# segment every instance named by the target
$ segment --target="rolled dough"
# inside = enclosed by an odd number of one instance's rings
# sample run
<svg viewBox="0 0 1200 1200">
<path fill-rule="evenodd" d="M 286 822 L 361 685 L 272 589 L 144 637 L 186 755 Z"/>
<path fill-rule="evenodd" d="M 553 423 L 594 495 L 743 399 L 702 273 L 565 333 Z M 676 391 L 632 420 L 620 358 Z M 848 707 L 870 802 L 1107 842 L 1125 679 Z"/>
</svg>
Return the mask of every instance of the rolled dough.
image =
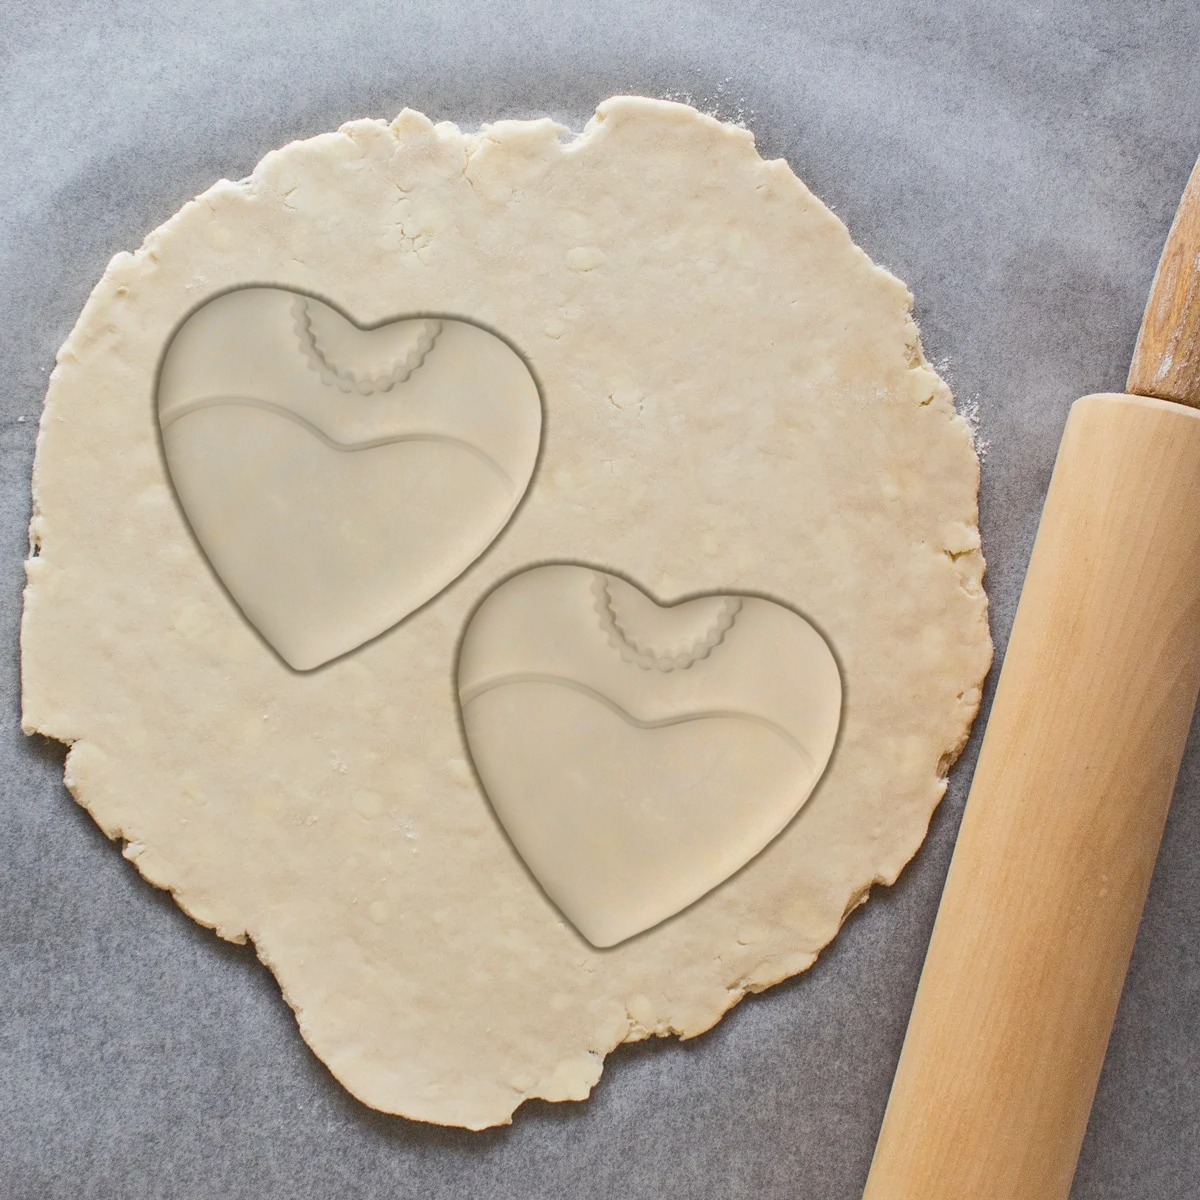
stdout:
<svg viewBox="0 0 1200 1200">
<path fill-rule="evenodd" d="M 24 727 L 70 744 L 66 785 L 145 877 L 225 939 L 252 941 L 294 1008 L 302 1035 L 340 1081 L 366 1104 L 416 1119 L 479 1128 L 505 1122 L 526 1098 L 583 1099 L 615 1045 L 651 1035 L 698 1035 L 743 997 L 807 968 L 875 882 L 891 883 L 918 847 L 975 714 L 991 653 L 976 518 L 978 459 L 946 386 L 924 360 L 904 284 L 874 264 L 782 161 L 762 161 L 749 133 L 677 104 L 615 97 L 576 138 L 550 120 L 497 123 L 471 135 L 407 109 L 392 123 L 364 120 L 269 154 L 246 181 L 219 182 L 107 268 L 61 352 L 49 386 L 37 450 L 22 646 Z M 447 589 L 381 637 L 311 673 L 292 672 L 245 621 L 200 552 L 168 479 L 154 406 L 157 369 L 173 332 L 207 299 L 251 283 L 327 299 L 365 330 L 409 313 L 459 317 L 502 335 L 531 365 L 544 403 L 541 454 L 524 501 L 498 539 Z M 465 626 L 484 596 L 505 579 L 543 562 L 579 563 L 632 580 L 663 604 L 698 595 L 757 595 L 800 612 L 834 648 L 845 690 L 838 741 L 825 776 L 797 817 L 745 868 L 679 915 L 606 951 L 585 942 L 534 883 L 501 830 L 473 772 L 457 710 L 456 657 Z"/>
</svg>

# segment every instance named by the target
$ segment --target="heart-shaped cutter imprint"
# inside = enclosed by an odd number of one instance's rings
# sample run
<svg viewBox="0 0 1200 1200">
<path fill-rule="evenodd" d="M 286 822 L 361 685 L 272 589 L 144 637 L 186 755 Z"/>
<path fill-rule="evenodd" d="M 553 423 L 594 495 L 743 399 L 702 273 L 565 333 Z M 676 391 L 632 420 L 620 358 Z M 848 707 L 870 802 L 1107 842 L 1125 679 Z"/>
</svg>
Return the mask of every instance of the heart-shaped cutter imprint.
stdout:
<svg viewBox="0 0 1200 1200">
<path fill-rule="evenodd" d="M 366 330 L 323 301 L 280 288 L 250 287 L 218 295 L 193 312 L 177 330 L 164 355 L 157 384 L 157 408 L 166 463 L 183 511 L 212 567 L 249 621 L 290 666 L 305 671 L 337 658 L 388 629 L 445 588 L 485 551 L 511 518 L 530 482 L 540 444 L 542 409 L 535 380 L 522 359 L 502 338 L 464 319 L 412 317 Z"/>
<path fill-rule="evenodd" d="M 491 804 L 518 853 L 550 899 L 593 946 L 610 947 L 658 924 L 710 892 L 758 854 L 791 822 L 812 793 L 832 754 L 840 721 L 842 688 L 836 657 L 816 627 L 787 607 L 756 596 L 704 596 L 664 608 L 624 579 L 585 566 L 551 565 L 531 568 L 498 585 L 478 607 L 464 635 L 458 666 L 459 700 L 470 754 Z"/>
</svg>

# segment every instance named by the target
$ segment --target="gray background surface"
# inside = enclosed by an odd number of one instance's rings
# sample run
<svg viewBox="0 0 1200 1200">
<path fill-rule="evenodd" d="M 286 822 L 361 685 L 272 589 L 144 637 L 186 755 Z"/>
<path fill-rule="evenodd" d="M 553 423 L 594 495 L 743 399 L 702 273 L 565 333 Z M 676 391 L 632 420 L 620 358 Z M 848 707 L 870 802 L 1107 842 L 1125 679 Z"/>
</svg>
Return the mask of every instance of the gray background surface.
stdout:
<svg viewBox="0 0 1200 1200">
<path fill-rule="evenodd" d="M 684 98 L 750 125 L 767 157 L 784 155 L 868 251 L 912 286 L 928 352 L 947 368 L 960 402 L 977 400 L 986 454 L 981 514 L 997 649 L 1002 652 L 1066 410 L 1081 393 L 1121 388 L 1157 256 L 1200 142 L 1200 9 L 1195 0 L 965 4 L 952 0 L 701 3 L 474 2 L 465 4 L 223 0 L 195 3 L 0 1 L 0 830 L 0 1199 L 338 1197 L 857 1198 L 865 1177 L 977 748 L 974 738 L 920 855 L 892 891 L 877 891 L 811 972 L 744 1004 L 707 1036 L 617 1051 L 590 1103 L 525 1106 L 511 1127 L 476 1135 L 374 1114 L 346 1095 L 305 1047 L 271 977 L 250 952 L 218 942 L 142 881 L 61 787 L 61 750 L 19 733 L 17 637 L 30 471 L 45 376 L 102 267 L 219 176 L 240 177 L 270 148 L 362 115 L 390 117 L 406 104 L 472 128 L 484 119 L 550 114 L 579 129 L 598 101 L 618 91 Z M 1076 1200 L 1195 1200 L 1200 1185 L 1200 742 L 1192 738 L 1073 1194 Z"/>
</svg>

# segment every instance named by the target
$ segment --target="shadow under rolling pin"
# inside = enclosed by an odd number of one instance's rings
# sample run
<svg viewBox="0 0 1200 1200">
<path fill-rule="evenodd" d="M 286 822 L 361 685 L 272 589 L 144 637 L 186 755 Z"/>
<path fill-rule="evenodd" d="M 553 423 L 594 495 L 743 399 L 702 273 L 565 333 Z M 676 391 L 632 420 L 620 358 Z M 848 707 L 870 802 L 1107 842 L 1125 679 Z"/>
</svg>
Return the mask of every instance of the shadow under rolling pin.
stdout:
<svg viewBox="0 0 1200 1200">
<path fill-rule="evenodd" d="M 1200 161 L 1186 188 L 1154 280 L 1125 394 L 1094 395 L 1075 402 L 1068 419 L 863 1200 L 1067 1200 L 1200 687 L 1200 410 L 1200 288 Z"/>
</svg>

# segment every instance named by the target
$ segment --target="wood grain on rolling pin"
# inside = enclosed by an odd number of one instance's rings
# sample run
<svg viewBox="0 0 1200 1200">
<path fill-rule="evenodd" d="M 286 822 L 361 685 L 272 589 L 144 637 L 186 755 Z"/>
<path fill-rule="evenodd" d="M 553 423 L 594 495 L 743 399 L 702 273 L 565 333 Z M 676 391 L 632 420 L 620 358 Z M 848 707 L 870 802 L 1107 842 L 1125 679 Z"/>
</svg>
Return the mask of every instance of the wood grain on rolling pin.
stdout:
<svg viewBox="0 0 1200 1200">
<path fill-rule="evenodd" d="M 1200 406 L 1200 159 L 1193 170 L 1161 256 L 1132 361 L 1127 386 L 1128 392 Z"/>
<path fill-rule="evenodd" d="M 1064 436 L 866 1192 L 866 1200 L 1065 1200 L 1069 1191 L 1200 685 L 1200 495 L 1200 410 L 1130 395 L 1099 395 L 1075 403 Z"/>
</svg>

